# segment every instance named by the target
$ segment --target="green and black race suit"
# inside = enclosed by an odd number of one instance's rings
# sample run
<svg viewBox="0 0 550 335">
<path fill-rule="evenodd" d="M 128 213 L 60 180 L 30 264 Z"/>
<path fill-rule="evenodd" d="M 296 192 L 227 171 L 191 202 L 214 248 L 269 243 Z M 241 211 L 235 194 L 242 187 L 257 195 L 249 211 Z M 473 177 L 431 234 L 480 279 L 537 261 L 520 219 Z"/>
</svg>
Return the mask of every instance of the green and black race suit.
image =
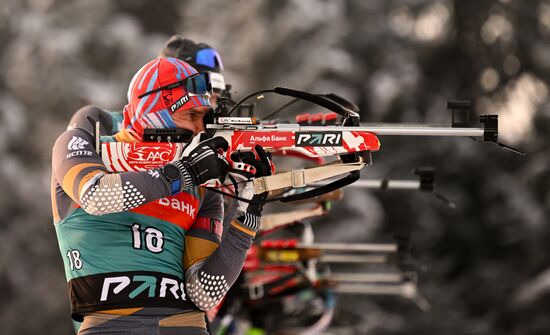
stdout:
<svg viewBox="0 0 550 335">
<path fill-rule="evenodd" d="M 220 195 L 198 188 L 190 189 L 171 195 L 171 187 L 158 168 L 142 172 L 108 173 L 93 145 L 95 141 L 89 116 L 104 115 L 99 108 L 91 106 L 78 112 L 69 129 L 58 137 L 53 149 L 52 160 L 52 207 L 60 251 L 63 258 L 73 314 L 78 317 L 87 313 L 102 311 L 119 311 L 121 315 L 129 315 L 148 307 L 173 309 L 178 312 L 211 309 L 219 303 L 240 272 L 254 234 L 235 224 L 230 225 L 222 241 L 223 200 Z M 118 141 L 133 141 L 122 130 L 112 138 Z"/>
</svg>

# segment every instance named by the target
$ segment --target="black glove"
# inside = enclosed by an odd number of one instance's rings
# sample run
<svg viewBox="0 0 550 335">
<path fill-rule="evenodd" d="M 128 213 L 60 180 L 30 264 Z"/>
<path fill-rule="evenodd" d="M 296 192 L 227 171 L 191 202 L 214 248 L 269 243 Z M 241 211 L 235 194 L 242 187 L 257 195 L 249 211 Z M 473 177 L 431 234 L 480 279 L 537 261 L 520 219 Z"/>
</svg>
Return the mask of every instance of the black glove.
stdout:
<svg viewBox="0 0 550 335">
<path fill-rule="evenodd" d="M 169 164 L 177 167 L 180 173 L 181 189 L 191 189 L 202 184 L 212 179 L 218 179 L 223 182 L 230 166 L 224 156 L 218 153 L 219 148 L 227 152 L 228 148 L 228 143 L 223 137 L 215 137 L 199 143 L 189 154 L 179 160 Z M 167 167 L 163 169 L 164 174 L 166 175 Z"/>
<path fill-rule="evenodd" d="M 240 189 L 238 196 L 249 200 L 249 202 L 239 201 L 238 208 L 239 217 L 237 218 L 237 222 L 244 227 L 255 232 L 260 228 L 260 218 L 269 193 L 254 194 L 253 185 L 251 182 L 240 185 L 247 185 Z M 253 176 L 257 178 L 271 175 L 272 170 L 271 161 L 268 155 L 261 146 L 257 145 L 254 148 L 256 155 L 251 152 L 238 153 L 237 155 L 232 155 L 232 159 L 237 162 L 238 161 L 248 164 L 254 167 L 256 171 Z"/>
</svg>

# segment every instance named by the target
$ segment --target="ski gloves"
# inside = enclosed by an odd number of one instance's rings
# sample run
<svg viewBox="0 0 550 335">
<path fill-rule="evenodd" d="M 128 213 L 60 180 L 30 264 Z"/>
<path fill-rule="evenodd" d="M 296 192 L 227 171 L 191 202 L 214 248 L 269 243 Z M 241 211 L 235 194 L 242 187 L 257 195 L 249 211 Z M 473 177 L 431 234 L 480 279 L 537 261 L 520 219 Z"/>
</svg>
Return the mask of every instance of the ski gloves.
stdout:
<svg viewBox="0 0 550 335">
<path fill-rule="evenodd" d="M 250 181 L 251 177 L 257 178 L 271 175 L 273 171 L 273 166 L 269 156 L 260 145 L 256 145 L 252 152 L 237 152 L 232 154 L 231 159 L 235 162 L 241 162 L 249 165 L 254 168 L 255 172 L 247 172 L 241 171 L 240 173 L 232 172 L 231 175 L 236 179 L 238 187 L 235 194 L 240 198 L 247 201 L 238 200 L 238 217 L 238 221 L 249 229 L 255 232 L 260 228 L 260 218 L 262 213 L 263 207 L 266 202 L 268 196 L 268 192 L 258 194 L 254 194 L 254 185 Z"/>
<path fill-rule="evenodd" d="M 228 144 L 226 140 L 221 137 L 215 137 L 198 143 L 191 143 L 186 149 L 181 159 L 166 165 L 173 165 L 179 169 L 181 181 L 181 190 L 190 190 L 212 179 L 218 179 L 223 182 L 230 166 L 224 156 L 220 153 L 220 149 L 224 151 L 228 151 Z M 165 177 L 170 180 L 170 176 L 164 171 Z M 166 171 L 167 167 L 163 169 Z"/>
</svg>

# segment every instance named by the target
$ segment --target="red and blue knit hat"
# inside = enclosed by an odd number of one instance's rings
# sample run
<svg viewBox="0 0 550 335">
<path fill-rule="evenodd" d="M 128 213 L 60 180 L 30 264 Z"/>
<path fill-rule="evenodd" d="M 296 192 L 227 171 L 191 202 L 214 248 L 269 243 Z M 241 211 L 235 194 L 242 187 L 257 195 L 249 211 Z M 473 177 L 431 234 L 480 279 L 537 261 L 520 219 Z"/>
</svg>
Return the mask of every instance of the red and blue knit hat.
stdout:
<svg viewBox="0 0 550 335">
<path fill-rule="evenodd" d="M 130 83 L 128 91 L 128 104 L 124 107 L 123 118 L 123 127 L 129 131 L 140 141 L 143 137 L 143 130 L 147 128 L 178 128 L 170 115 L 176 112 L 200 106 L 211 106 L 209 99 L 206 95 L 200 95 L 188 94 L 185 85 L 170 89 L 162 89 L 150 94 L 145 94 L 151 91 L 180 81 L 197 73 L 195 69 L 187 63 L 178 59 L 160 57 L 147 63 L 135 74 Z"/>
</svg>

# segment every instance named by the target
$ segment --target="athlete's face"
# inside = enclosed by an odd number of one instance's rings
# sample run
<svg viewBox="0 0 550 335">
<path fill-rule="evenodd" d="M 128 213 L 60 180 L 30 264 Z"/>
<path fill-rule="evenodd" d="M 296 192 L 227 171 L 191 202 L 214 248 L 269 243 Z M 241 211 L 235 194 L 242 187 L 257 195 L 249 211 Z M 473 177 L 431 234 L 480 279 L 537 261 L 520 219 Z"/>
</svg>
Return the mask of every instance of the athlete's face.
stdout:
<svg viewBox="0 0 550 335">
<path fill-rule="evenodd" d="M 193 107 L 193 108 L 181 111 L 177 111 L 171 115 L 175 123 L 178 128 L 183 128 L 192 131 L 195 135 L 205 130 L 204 127 L 203 118 L 209 110 L 211 108 L 207 106 L 201 106 L 199 107 Z"/>
<path fill-rule="evenodd" d="M 210 97 L 210 101 L 212 105 L 213 108 L 217 107 L 217 101 L 218 99 L 221 95 L 221 93 L 217 92 L 213 92 Z"/>
</svg>

